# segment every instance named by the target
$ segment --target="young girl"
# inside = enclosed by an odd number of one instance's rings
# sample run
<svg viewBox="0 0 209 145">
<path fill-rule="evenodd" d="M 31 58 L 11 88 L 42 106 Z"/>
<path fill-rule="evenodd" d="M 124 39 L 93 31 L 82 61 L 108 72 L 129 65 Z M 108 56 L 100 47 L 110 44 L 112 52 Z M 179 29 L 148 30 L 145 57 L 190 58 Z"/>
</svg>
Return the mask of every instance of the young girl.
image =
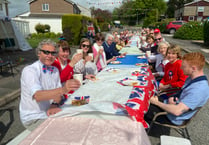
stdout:
<svg viewBox="0 0 209 145">
<path fill-rule="evenodd" d="M 169 48 L 168 46 L 167 55 L 167 59 L 170 61 L 165 65 L 164 74 L 164 75 L 161 81 L 160 82 L 159 86 L 159 90 L 164 91 L 168 89 L 175 89 L 176 91 L 180 90 L 182 86 L 183 86 L 185 81 L 187 77 L 188 76 L 184 75 L 183 70 L 181 68 L 181 62 L 182 64 L 181 57 L 181 50 L 179 46 L 178 45 L 174 45 L 172 44 Z M 167 93 L 167 97 L 168 96 L 172 95 L 172 93 Z"/>
</svg>

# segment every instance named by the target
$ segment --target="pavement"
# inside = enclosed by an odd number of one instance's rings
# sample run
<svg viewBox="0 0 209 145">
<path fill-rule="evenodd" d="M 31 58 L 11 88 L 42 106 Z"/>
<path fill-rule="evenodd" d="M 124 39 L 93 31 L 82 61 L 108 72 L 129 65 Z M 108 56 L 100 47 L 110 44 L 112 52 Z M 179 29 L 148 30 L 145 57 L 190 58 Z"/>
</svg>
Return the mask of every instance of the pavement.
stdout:
<svg viewBox="0 0 209 145">
<path fill-rule="evenodd" d="M 30 51 L 26 52 L 18 52 L 21 57 L 21 53 L 23 53 L 22 58 L 24 58 L 24 63 L 20 64 L 16 64 L 13 69 L 14 71 L 14 75 L 10 74 L 12 73 L 6 72 L 0 73 L 0 107 L 14 100 L 20 96 L 20 77 L 22 69 L 27 65 L 31 64 L 32 63 L 37 59 L 35 55 L 34 51 Z M 207 110 L 209 109 L 209 103 L 207 103 L 206 107 L 205 107 L 200 111 L 203 113 L 199 113 L 200 115 L 193 125 L 191 127 L 190 125 L 190 130 L 189 130 L 192 139 L 192 144 L 196 144 L 205 145 L 209 142 L 209 137 L 208 139 L 209 133 L 209 129 L 208 131 L 209 126 L 208 122 L 209 114 Z M 204 55 L 206 59 L 206 62 L 209 66 L 209 47 L 208 49 L 203 46 L 203 41 L 197 41 L 185 40 L 173 39 L 171 35 L 165 34 L 163 35 L 168 42 L 180 45 L 181 48 L 186 52 L 191 52 L 196 51 L 200 52 Z M 153 136 L 149 136 L 152 143 L 157 145 L 159 142 L 159 136 L 157 137 Z M 198 130 L 196 126 L 198 121 Z M 171 133 L 171 135 L 176 135 L 175 133 Z M 16 52 L 12 52 L 15 53 L 12 55 L 16 55 Z"/>
</svg>

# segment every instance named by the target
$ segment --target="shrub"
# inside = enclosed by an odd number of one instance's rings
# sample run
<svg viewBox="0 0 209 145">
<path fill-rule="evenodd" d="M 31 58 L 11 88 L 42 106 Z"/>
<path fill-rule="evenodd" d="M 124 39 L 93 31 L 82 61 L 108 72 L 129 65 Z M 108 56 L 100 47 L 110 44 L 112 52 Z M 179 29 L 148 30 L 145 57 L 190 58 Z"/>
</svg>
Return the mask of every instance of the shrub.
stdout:
<svg viewBox="0 0 209 145">
<path fill-rule="evenodd" d="M 207 46 L 209 46 L 209 34 L 208 36 L 209 32 L 209 21 L 205 21 L 204 23 L 203 30 L 204 31 L 203 34 L 204 40 L 204 44 Z"/>
<path fill-rule="evenodd" d="M 47 24 L 44 25 L 45 29 L 45 32 L 50 32 L 50 26 Z"/>
<path fill-rule="evenodd" d="M 203 40 L 203 26 L 202 22 L 189 22 L 185 24 L 180 28 L 178 29 L 174 35 L 174 39 L 175 38 L 190 40 Z"/>
<path fill-rule="evenodd" d="M 81 38 L 85 36 L 86 36 L 87 32 L 87 24 L 88 22 L 92 22 L 94 25 L 95 30 L 97 33 L 97 24 L 96 20 L 85 16 L 73 14 L 70 14 L 62 16 L 62 26 L 63 34 L 66 40 L 71 44 L 79 44 Z"/>
<path fill-rule="evenodd" d="M 38 23 L 35 27 L 36 32 L 39 33 L 45 33 L 45 26 L 39 23 L 39 25 Z"/>
<path fill-rule="evenodd" d="M 47 24 L 43 25 L 43 24 L 38 23 L 35 27 L 36 32 L 39 33 L 46 33 L 50 32 L 50 26 Z"/>
</svg>

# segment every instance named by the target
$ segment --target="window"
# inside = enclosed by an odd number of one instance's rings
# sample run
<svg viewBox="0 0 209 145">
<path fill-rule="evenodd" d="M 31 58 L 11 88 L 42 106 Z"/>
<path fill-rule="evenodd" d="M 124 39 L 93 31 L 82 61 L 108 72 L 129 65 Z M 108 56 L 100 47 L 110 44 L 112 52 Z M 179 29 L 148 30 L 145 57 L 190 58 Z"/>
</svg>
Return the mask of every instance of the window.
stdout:
<svg viewBox="0 0 209 145">
<path fill-rule="evenodd" d="M 0 11 L 3 11 L 3 6 L 4 5 L 0 4 Z"/>
<path fill-rule="evenodd" d="M 188 22 L 189 21 L 194 21 L 194 16 L 189 16 Z"/>
<path fill-rule="evenodd" d="M 42 11 L 49 11 L 49 4 L 42 4 Z"/>
<path fill-rule="evenodd" d="M 199 6 L 198 8 L 198 12 L 204 12 L 204 7 L 203 6 Z"/>
<path fill-rule="evenodd" d="M 178 25 L 182 25 L 182 22 L 174 22 L 171 24 Z"/>
</svg>

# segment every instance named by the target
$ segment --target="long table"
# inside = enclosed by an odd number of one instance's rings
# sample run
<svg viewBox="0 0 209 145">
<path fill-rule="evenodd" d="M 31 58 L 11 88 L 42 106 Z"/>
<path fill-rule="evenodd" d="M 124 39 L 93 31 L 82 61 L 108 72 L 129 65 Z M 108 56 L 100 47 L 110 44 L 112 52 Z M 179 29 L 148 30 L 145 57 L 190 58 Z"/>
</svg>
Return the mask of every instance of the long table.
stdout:
<svg viewBox="0 0 209 145">
<path fill-rule="evenodd" d="M 156 88 L 155 89 L 156 84 L 151 72 L 146 66 L 137 66 L 138 63 L 147 63 L 147 60 L 143 58 L 137 58 L 138 55 L 128 55 L 124 58 L 117 58 L 117 61 L 121 61 L 121 64 L 111 64 L 106 68 L 96 75 L 96 80 L 87 82 L 71 95 L 62 107 L 62 111 L 49 118 L 27 137 L 23 141 L 20 145 L 33 144 L 74 144 L 106 144 L 125 145 L 130 144 L 146 145 L 150 145 L 150 142 L 144 128 L 148 127 L 144 119 L 144 115 L 148 110 L 150 97 L 155 94 Z M 72 101 L 80 99 L 84 99 L 88 100 L 88 104 L 79 106 L 72 106 Z M 132 82 L 138 83 L 133 85 Z"/>
</svg>

